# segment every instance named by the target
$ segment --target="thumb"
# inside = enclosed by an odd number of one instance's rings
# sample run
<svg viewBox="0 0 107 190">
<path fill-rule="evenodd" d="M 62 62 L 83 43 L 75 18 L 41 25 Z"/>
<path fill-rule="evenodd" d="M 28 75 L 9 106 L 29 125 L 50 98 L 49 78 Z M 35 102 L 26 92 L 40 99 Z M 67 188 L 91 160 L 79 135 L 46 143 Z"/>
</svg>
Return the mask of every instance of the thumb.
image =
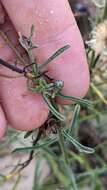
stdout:
<svg viewBox="0 0 107 190">
<path fill-rule="evenodd" d="M 74 18 L 67 0 L 40 0 L 42 1 L 34 0 L 29 1 L 25 0 L 1 0 L 13 23 L 17 31 L 20 31 L 23 35 L 28 36 L 32 24 L 35 24 L 36 32 L 33 37 L 33 41 L 39 45 L 39 47 L 36 51 L 35 54 L 37 57 L 39 63 L 41 63 L 49 57 L 53 53 L 58 49 L 67 44 L 71 45 L 71 48 L 64 53 L 58 58 L 49 65 L 47 69 L 50 76 L 56 79 L 63 80 L 64 84 L 63 93 L 67 95 L 70 95 L 78 97 L 83 97 L 86 93 L 88 89 L 89 85 L 89 74 L 84 48 L 82 39 Z"/>
</svg>

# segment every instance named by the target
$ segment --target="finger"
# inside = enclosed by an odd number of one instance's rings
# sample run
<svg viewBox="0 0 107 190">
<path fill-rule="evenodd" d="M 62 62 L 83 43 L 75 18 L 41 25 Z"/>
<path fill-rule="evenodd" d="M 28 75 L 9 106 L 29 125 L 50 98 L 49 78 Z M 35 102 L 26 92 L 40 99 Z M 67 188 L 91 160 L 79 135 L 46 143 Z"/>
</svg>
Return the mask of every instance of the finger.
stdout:
<svg viewBox="0 0 107 190">
<path fill-rule="evenodd" d="M 3 111 L 0 105 L 0 139 L 4 136 L 6 128 L 6 119 Z"/>
<path fill-rule="evenodd" d="M 1 1 L 0 4 L 0 24 L 3 24 L 5 19 L 5 14 L 1 4 Z"/>
<path fill-rule="evenodd" d="M 44 123 L 48 116 L 48 107 L 40 95 L 36 94 L 33 94 L 27 90 L 27 82 L 25 78 L 23 77 L 15 79 L 11 79 L 5 78 L 0 77 L 0 96 L 2 100 L 2 105 L 4 109 L 6 116 L 7 119 L 11 126 L 17 129 L 24 130 L 32 130 L 40 126 Z M 16 57 L 14 54 L 12 50 L 3 39 L 4 38 L 0 37 L 0 58 L 1 58 L 12 63 Z M 11 24 L 9 22 L 5 24 L 7 25 L 2 27 L 3 31 L 5 31 L 11 40 L 11 41 L 15 43 L 14 45 L 16 46 L 17 42 L 16 36 L 17 38 L 17 36 Z M 8 69 L 2 66 L 0 66 L 0 71 L 1 73 L 6 75 L 13 76 L 15 75 L 15 73 Z"/>
<path fill-rule="evenodd" d="M 42 125 L 47 118 L 48 114 L 48 110 L 47 106 L 43 101 L 42 97 L 38 94 L 33 94 L 30 92 L 28 92 L 25 78 L 18 78 L 16 79 L 2 79 L 0 83 L 1 87 L 2 90 L 1 95 L 3 102 L 3 107 L 5 110 L 6 115 L 9 122 L 14 128 L 21 130 L 31 130 L 36 128 Z M 6 72 L 11 75 L 12 75 L 12 72 Z"/>
<path fill-rule="evenodd" d="M 3 111 L 1 105 L 0 106 L 0 139 L 4 136 L 6 128 L 7 123 L 4 112 Z M 0 24 L 3 24 L 5 19 L 5 14 L 2 7 L 1 2 L 0 5 Z M 0 101 L 1 103 L 1 99 Z"/>
<path fill-rule="evenodd" d="M 88 89 L 89 85 L 89 73 L 85 53 L 83 43 L 78 29 L 72 13 L 67 0 L 41 0 L 43 1 L 33 0 L 28 1 L 24 0 L 22 1 L 20 0 L 1 0 L 10 17 L 17 31 L 19 31 L 26 36 L 28 36 L 30 29 L 32 24 L 35 24 L 36 32 L 33 39 L 39 46 L 38 50 L 36 50 L 36 55 L 40 64 L 45 60 L 54 52 L 59 48 L 67 44 L 71 45 L 71 48 L 58 58 L 54 61 L 48 66 L 49 75 L 54 78 L 59 79 L 64 81 L 64 87 L 62 91 L 64 94 L 79 97 L 83 97 L 86 93 Z"/>
</svg>

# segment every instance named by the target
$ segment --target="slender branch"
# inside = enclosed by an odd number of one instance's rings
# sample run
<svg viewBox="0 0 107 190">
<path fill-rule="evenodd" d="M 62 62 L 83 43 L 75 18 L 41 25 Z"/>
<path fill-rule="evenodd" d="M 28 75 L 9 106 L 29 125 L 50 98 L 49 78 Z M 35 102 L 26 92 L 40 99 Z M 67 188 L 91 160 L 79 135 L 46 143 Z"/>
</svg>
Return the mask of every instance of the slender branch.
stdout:
<svg viewBox="0 0 107 190">
<path fill-rule="evenodd" d="M 107 0 L 106 0 L 105 5 L 103 16 L 102 20 L 103 20 L 107 19 Z"/>
<path fill-rule="evenodd" d="M 64 159 L 65 163 L 68 164 L 68 160 L 67 156 L 66 151 L 64 140 L 64 138 L 62 134 L 60 129 L 59 128 L 57 129 L 59 136 L 59 140 L 60 146 Z"/>
<path fill-rule="evenodd" d="M 24 59 L 22 57 L 18 51 L 14 46 L 10 40 L 9 40 L 7 36 L 4 32 L 0 30 L 0 34 L 4 40 L 13 51 L 21 62 L 25 65 L 26 63 Z"/>
</svg>

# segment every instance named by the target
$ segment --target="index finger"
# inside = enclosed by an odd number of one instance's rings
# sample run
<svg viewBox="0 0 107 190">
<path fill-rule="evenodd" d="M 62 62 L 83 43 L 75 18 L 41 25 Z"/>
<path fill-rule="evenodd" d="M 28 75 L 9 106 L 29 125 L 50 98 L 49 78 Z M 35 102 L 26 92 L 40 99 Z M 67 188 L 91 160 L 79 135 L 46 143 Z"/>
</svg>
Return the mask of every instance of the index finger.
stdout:
<svg viewBox="0 0 107 190">
<path fill-rule="evenodd" d="M 11 19 L 17 31 L 20 31 L 23 35 L 28 36 L 30 29 L 32 24 L 35 24 L 36 32 L 32 40 L 40 46 L 36 51 L 35 54 L 40 64 L 44 62 L 48 57 L 58 49 L 67 44 L 71 45 L 71 48 L 58 58 L 54 61 L 47 67 L 48 73 L 51 77 L 64 81 L 64 86 L 62 92 L 67 95 L 71 96 L 70 95 L 78 97 L 83 97 L 86 93 L 88 89 L 89 85 L 89 74 L 88 67 L 85 54 L 83 42 L 79 31 L 67 0 L 40 0 L 42 1 L 36 0 L 29 0 L 31 1 L 23 0 L 1 0 Z"/>
</svg>

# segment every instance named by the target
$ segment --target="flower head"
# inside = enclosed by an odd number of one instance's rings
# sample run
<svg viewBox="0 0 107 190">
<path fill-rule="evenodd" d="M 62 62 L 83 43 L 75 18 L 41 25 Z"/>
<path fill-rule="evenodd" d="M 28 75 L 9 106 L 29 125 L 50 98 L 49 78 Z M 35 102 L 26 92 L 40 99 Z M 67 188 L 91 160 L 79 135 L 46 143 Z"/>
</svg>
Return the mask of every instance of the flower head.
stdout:
<svg viewBox="0 0 107 190">
<path fill-rule="evenodd" d="M 97 25 L 93 30 L 91 34 L 92 38 L 88 43 L 89 46 L 95 51 L 96 55 L 101 54 L 103 56 L 107 56 L 107 20 L 105 20 L 105 21 Z"/>
</svg>

